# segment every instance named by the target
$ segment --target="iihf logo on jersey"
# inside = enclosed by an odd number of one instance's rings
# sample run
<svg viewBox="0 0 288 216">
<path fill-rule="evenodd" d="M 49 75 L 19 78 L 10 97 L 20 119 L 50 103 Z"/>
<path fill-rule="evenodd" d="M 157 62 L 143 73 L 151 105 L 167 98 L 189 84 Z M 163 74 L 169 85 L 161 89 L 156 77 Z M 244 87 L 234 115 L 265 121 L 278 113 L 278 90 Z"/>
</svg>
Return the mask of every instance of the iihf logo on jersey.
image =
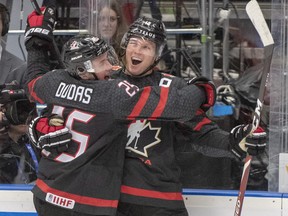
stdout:
<svg viewBox="0 0 288 216">
<path fill-rule="evenodd" d="M 62 197 L 51 193 L 47 193 L 45 199 L 46 201 L 55 205 L 63 207 L 63 208 L 72 209 L 74 208 L 75 202 L 74 200 Z"/>
<path fill-rule="evenodd" d="M 161 130 L 159 127 L 155 128 L 152 127 L 150 122 L 146 120 L 136 120 L 136 121 L 130 124 L 128 129 L 128 133 L 127 136 L 129 139 L 126 145 L 126 149 L 131 151 L 137 154 L 147 157 L 149 156 L 147 150 L 153 146 L 154 146 L 160 142 L 162 140 L 159 138 L 159 134 Z M 141 136 L 142 134 L 142 138 L 141 140 Z"/>
</svg>

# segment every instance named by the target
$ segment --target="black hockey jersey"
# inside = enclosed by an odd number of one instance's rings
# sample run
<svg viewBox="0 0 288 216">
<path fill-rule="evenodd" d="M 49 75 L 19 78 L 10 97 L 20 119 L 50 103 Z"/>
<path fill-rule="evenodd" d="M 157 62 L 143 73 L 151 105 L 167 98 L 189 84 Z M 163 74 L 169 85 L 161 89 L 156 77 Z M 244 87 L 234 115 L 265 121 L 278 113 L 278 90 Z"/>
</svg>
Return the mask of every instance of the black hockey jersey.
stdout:
<svg viewBox="0 0 288 216">
<path fill-rule="evenodd" d="M 39 198 L 55 205 L 75 211 L 97 215 L 114 215 L 119 200 L 124 154 L 124 148 L 127 142 L 127 120 L 141 117 L 151 119 L 183 120 L 192 118 L 204 99 L 204 92 L 196 86 L 188 86 L 182 82 L 173 81 L 168 77 L 163 77 L 161 86 L 149 87 L 141 89 L 137 86 L 121 79 L 109 81 L 98 81 L 78 80 L 72 77 L 64 70 L 50 72 L 44 75 L 46 69 L 43 57 L 39 51 L 28 51 L 28 87 L 31 98 L 40 103 L 46 103 L 53 105 L 50 112 L 63 116 L 65 120 L 65 124 L 71 131 L 73 140 L 66 152 L 62 152 L 53 160 L 44 157 L 40 160 L 38 179 L 32 192 Z M 173 88 L 169 88 L 172 84 Z M 116 120 L 121 119 L 126 121 Z"/>
<path fill-rule="evenodd" d="M 171 120 L 186 121 L 192 118 L 204 100 L 204 91 L 193 85 L 186 85 L 179 88 L 177 82 L 173 83 L 173 87 L 169 87 L 171 84 L 168 78 L 164 77 L 163 82 L 165 86 L 149 86 L 139 89 L 139 87 L 130 83 L 126 80 L 122 80 L 118 79 L 107 81 L 79 80 L 72 77 L 64 70 L 60 70 L 47 73 L 41 77 L 30 82 L 28 86 L 30 94 L 35 101 L 41 103 L 51 103 L 66 106 L 68 105 L 75 108 L 84 110 L 95 113 L 98 112 L 111 114 L 116 119 L 126 119 L 145 118 L 165 120 Z"/>
<path fill-rule="evenodd" d="M 182 188 L 179 179 L 180 171 L 175 161 L 174 147 L 173 147 L 175 132 L 175 126 L 174 122 L 149 121 L 145 119 L 143 120 L 134 120 L 129 126 L 127 135 L 128 139 L 126 146 L 125 160 L 124 165 L 123 180 L 121 188 L 121 196 L 120 201 L 134 204 L 176 208 L 184 208 L 184 203 L 182 197 Z M 139 78 L 133 78 L 124 74 L 119 74 L 123 79 L 127 79 L 129 82 L 141 87 L 153 85 L 159 85 L 160 80 L 167 75 L 160 73 L 154 72 L 147 76 Z M 172 80 L 172 84 L 178 82 L 185 86 L 185 80 L 173 76 Z"/>
<path fill-rule="evenodd" d="M 121 185 L 121 196 L 120 201 L 128 203 L 132 203 L 142 205 L 171 208 L 184 208 L 184 202 L 182 196 L 182 188 L 180 180 L 180 170 L 175 157 L 175 151 L 191 149 L 196 149 L 202 153 L 210 154 L 214 156 L 233 157 L 229 150 L 228 133 L 223 132 L 222 141 L 212 146 L 205 146 L 201 140 L 203 134 L 198 132 L 205 125 L 205 132 L 212 130 L 219 130 L 218 126 L 214 124 L 209 124 L 212 122 L 203 115 L 203 111 L 199 110 L 199 115 L 192 120 L 190 125 L 188 121 L 186 125 L 178 123 L 170 122 L 142 120 L 136 120 L 129 125 L 127 137 L 129 138 L 126 147 L 122 187 Z M 118 75 L 141 88 L 147 85 L 158 85 L 164 75 L 160 73 L 155 72 L 150 75 L 139 79 L 130 77 L 122 73 Z M 172 83 L 176 80 L 185 84 L 184 80 L 174 77 Z M 212 145 L 211 138 L 210 145 Z"/>
</svg>

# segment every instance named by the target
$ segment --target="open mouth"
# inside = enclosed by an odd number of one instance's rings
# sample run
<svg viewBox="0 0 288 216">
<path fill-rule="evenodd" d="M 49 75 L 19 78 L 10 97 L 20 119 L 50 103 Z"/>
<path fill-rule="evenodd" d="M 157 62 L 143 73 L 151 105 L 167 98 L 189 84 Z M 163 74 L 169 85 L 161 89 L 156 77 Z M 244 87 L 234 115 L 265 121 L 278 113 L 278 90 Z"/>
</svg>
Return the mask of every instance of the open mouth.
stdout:
<svg viewBox="0 0 288 216">
<path fill-rule="evenodd" d="M 141 59 L 137 58 L 132 58 L 132 63 L 133 65 L 137 65 L 141 63 L 143 61 Z"/>
</svg>

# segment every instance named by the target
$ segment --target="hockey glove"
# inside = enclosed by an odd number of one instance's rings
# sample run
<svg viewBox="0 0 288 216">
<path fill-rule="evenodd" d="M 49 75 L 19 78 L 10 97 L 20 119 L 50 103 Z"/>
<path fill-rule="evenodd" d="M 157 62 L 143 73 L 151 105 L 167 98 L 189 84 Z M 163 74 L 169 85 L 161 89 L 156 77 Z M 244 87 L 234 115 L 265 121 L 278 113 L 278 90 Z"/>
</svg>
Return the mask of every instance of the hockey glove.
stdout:
<svg viewBox="0 0 288 216">
<path fill-rule="evenodd" d="M 229 138 L 229 139 L 231 146 L 231 150 L 234 155 L 241 160 L 246 157 L 247 153 L 253 156 L 255 156 L 264 152 L 266 147 L 266 135 L 265 131 L 261 128 L 257 128 L 252 134 L 252 127 L 251 123 L 246 125 L 239 125 L 233 128 L 230 133 Z"/>
<path fill-rule="evenodd" d="M 252 134 L 246 137 L 246 140 L 245 145 L 247 148 L 247 152 L 251 155 L 258 155 L 264 153 L 265 149 L 266 149 L 266 145 L 267 135 L 263 128 L 259 127 L 252 133 Z"/>
<path fill-rule="evenodd" d="M 27 20 L 27 24 L 25 32 L 25 42 L 26 48 L 28 48 L 34 44 L 36 43 L 38 46 L 42 46 L 44 44 L 48 44 L 52 42 L 53 40 L 53 31 L 55 23 L 55 9 L 51 7 L 41 7 L 41 12 L 43 13 L 39 15 L 36 11 L 34 11 L 29 15 L 28 16 Z"/>
<path fill-rule="evenodd" d="M 245 146 L 245 138 L 251 133 L 252 129 L 252 125 L 250 124 L 246 125 L 239 125 L 233 128 L 231 131 L 229 136 L 229 140 L 231 145 L 231 150 L 234 155 L 241 160 L 246 157 L 247 152 L 247 148 Z"/>
<path fill-rule="evenodd" d="M 215 86 L 212 81 L 204 77 L 196 77 L 188 81 L 188 85 L 190 85 L 192 84 L 200 87 L 203 88 L 206 94 L 206 101 L 201 105 L 201 109 L 205 112 L 209 110 L 210 108 L 210 107 L 214 106 L 217 94 L 216 95 L 216 90 Z"/>
<path fill-rule="evenodd" d="M 29 125 L 28 135 L 31 141 L 37 148 L 41 149 L 42 154 L 48 157 L 53 158 L 64 152 L 68 149 L 68 144 L 70 143 L 72 136 L 67 127 L 63 126 L 64 122 L 62 118 L 56 115 L 52 115 L 49 117 L 38 117 L 33 120 Z"/>
</svg>

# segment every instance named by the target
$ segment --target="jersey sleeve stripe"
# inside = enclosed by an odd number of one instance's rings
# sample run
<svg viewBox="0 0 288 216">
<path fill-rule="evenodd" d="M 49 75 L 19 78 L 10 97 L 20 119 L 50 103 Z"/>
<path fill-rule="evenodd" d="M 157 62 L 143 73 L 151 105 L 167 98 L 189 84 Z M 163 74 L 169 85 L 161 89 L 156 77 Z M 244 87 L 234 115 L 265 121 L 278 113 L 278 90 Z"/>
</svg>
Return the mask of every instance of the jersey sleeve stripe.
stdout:
<svg viewBox="0 0 288 216">
<path fill-rule="evenodd" d="M 168 98 L 169 92 L 169 88 L 165 87 L 161 87 L 160 98 L 159 102 L 156 108 L 151 117 L 151 118 L 148 119 L 150 120 L 155 119 L 161 116 L 161 115 L 165 108 Z"/>
<path fill-rule="evenodd" d="M 140 97 L 137 103 L 134 107 L 132 111 L 128 116 L 127 119 L 130 120 L 134 120 L 135 118 L 135 117 L 139 116 L 145 105 L 150 95 L 151 89 L 151 87 L 144 87 Z"/>
<path fill-rule="evenodd" d="M 41 180 L 39 179 L 37 179 L 36 184 L 40 190 L 41 190 L 46 193 L 51 193 L 62 197 L 71 199 L 78 203 L 86 205 L 101 207 L 110 207 L 117 208 L 118 202 L 118 200 L 107 200 L 103 199 L 95 198 L 73 194 L 55 189 L 50 187 Z"/>
<path fill-rule="evenodd" d="M 34 90 L 35 82 L 36 84 L 37 80 L 41 78 L 41 77 L 42 76 L 38 77 L 35 79 L 34 79 L 28 83 L 28 87 L 31 97 L 36 101 L 42 104 L 44 104 L 44 101 L 38 97 L 35 91 Z"/>
<path fill-rule="evenodd" d="M 142 197 L 156 198 L 166 200 L 183 200 L 182 194 L 177 192 L 165 192 L 155 191 L 143 189 L 136 188 L 123 185 L 121 187 L 121 193 L 129 194 L 132 195 Z"/>
</svg>

